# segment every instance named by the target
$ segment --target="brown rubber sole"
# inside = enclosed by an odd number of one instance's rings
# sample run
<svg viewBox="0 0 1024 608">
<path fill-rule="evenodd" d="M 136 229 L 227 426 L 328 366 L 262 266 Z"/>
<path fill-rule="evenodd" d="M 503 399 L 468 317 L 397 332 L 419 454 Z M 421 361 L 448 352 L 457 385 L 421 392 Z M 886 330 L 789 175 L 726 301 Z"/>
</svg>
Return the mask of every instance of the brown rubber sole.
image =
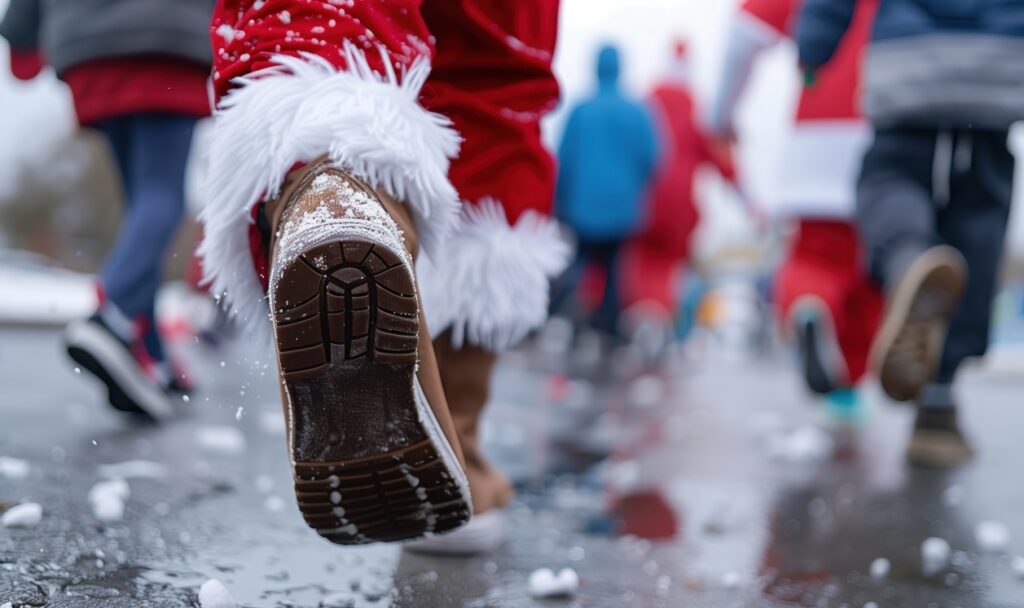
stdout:
<svg viewBox="0 0 1024 608">
<path fill-rule="evenodd" d="M 297 502 L 306 522 L 323 537 L 340 545 L 407 540 L 454 529 L 469 520 L 471 509 L 457 462 L 416 384 L 419 315 L 413 277 L 399 255 L 385 246 L 359 240 L 343 240 L 314 246 L 282 269 L 274 287 L 274 319 L 278 350 L 292 432 L 291 447 Z"/>
<path fill-rule="evenodd" d="M 951 432 L 923 429 L 915 429 L 905 454 L 908 461 L 917 466 L 928 468 L 947 469 L 962 465 L 970 461 L 974 456 L 974 451 L 961 435 Z"/>
<path fill-rule="evenodd" d="M 955 313 L 966 282 L 966 269 L 961 255 L 950 247 L 941 246 L 927 251 L 911 265 L 891 296 L 887 311 L 873 345 L 870 359 L 885 393 L 896 401 L 909 401 L 915 399 L 924 387 L 935 378 L 950 323 Z"/>
</svg>

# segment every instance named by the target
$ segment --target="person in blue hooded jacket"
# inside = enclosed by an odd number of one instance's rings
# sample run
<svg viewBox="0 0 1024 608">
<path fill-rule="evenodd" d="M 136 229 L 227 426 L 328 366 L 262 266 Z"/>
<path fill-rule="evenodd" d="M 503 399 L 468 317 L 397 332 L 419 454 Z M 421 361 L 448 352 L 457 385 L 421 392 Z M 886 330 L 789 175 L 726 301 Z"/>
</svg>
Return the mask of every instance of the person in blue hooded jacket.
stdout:
<svg viewBox="0 0 1024 608">
<path fill-rule="evenodd" d="M 871 272 L 888 290 L 886 313 L 872 349 L 872 361 L 885 392 L 896 401 L 916 401 L 919 410 L 907 456 L 915 463 L 930 466 L 952 466 L 968 460 L 973 454 L 958 425 L 952 382 L 963 360 L 984 355 L 988 346 L 992 307 L 1010 208 L 1015 162 L 1006 142 L 1011 124 L 1024 119 L 1024 0 L 885 0 L 880 6 L 864 62 L 863 106 L 875 129 L 874 141 L 863 161 L 857 195 L 857 223 L 868 253 Z M 801 62 L 812 71 L 830 60 L 852 16 L 858 0 L 806 0 L 796 35 Z"/>
<path fill-rule="evenodd" d="M 572 230 L 577 238 L 577 258 L 563 278 L 552 307 L 557 310 L 576 289 L 583 273 L 590 264 L 597 264 L 602 268 L 606 279 L 603 299 L 591 321 L 594 328 L 610 335 L 618 334 L 619 295 L 618 290 L 618 263 L 623 243 L 642 226 L 647 191 L 657 164 L 657 142 L 652 118 L 644 105 L 627 97 L 619 88 L 620 60 L 616 47 L 606 45 L 600 50 L 597 60 L 598 87 L 592 96 L 572 109 L 558 149 L 559 166 L 556 191 L 555 215 Z"/>
</svg>

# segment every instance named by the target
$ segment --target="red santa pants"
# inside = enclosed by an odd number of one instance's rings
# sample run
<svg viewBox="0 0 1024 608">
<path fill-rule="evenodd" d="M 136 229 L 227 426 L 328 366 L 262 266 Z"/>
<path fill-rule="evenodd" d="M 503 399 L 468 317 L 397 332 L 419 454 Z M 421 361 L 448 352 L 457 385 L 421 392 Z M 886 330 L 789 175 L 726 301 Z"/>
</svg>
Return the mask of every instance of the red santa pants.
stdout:
<svg viewBox="0 0 1024 608">
<path fill-rule="evenodd" d="M 881 291 L 866 273 L 860 241 L 853 224 L 843 221 L 815 220 L 801 220 L 788 256 L 778 274 L 776 286 L 778 312 L 783 323 L 787 324 L 793 303 L 803 296 L 812 295 L 821 299 L 827 307 L 833 319 L 840 348 L 846 360 L 851 384 L 858 382 L 865 374 L 870 346 L 879 323 L 884 302 Z"/>
</svg>

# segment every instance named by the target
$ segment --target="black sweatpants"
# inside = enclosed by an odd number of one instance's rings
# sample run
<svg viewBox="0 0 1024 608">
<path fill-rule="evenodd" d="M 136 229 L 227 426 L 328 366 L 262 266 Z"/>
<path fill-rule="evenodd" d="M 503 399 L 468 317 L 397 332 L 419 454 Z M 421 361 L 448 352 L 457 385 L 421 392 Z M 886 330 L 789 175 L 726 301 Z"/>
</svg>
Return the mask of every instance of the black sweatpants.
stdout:
<svg viewBox="0 0 1024 608">
<path fill-rule="evenodd" d="M 888 289 L 898 280 L 909 260 L 929 247 L 945 243 L 959 250 L 967 262 L 969 273 L 967 289 L 950 328 L 940 366 L 938 382 L 949 383 L 963 359 L 984 354 L 988 347 L 992 305 L 999 272 L 1011 202 L 1015 161 L 1008 148 L 1008 132 L 970 129 L 946 130 L 919 128 L 876 129 L 874 142 L 864 160 L 858 186 L 857 221 L 867 251 L 872 273 Z"/>
</svg>

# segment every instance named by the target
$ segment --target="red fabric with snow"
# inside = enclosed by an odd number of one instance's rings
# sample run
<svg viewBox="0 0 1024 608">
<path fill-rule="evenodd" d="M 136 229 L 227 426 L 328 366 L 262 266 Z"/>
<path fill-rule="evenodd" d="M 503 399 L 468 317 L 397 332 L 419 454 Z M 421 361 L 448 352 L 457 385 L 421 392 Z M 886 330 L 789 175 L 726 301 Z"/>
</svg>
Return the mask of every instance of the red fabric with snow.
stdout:
<svg viewBox="0 0 1024 608">
<path fill-rule="evenodd" d="M 688 256 L 692 234 L 699 221 L 699 211 L 694 196 L 694 180 L 696 172 L 701 166 L 712 165 L 729 181 L 735 180 L 735 171 L 730 159 L 715 153 L 707 137 L 698 125 L 693 97 L 684 84 L 667 82 L 655 88 L 651 96 L 661 140 L 662 155 L 661 164 L 652 186 L 645 227 L 642 232 L 628 243 L 623 260 L 623 299 L 627 306 L 646 301 L 660 304 L 670 316 L 676 309 L 677 286 L 674 280 L 680 265 Z"/>
<path fill-rule="evenodd" d="M 557 104 L 558 86 L 550 68 L 557 29 L 558 0 L 531 0 L 512 3 L 501 0 L 269 0 L 261 3 L 250 0 L 219 0 L 211 24 L 214 53 L 214 89 L 219 98 L 230 89 L 232 79 L 271 66 L 274 54 L 297 55 L 304 52 L 315 54 L 344 69 L 344 44 L 349 43 L 364 51 L 373 70 L 385 70 L 380 48 L 400 72 L 422 54 L 432 56 L 433 71 L 420 100 L 427 109 L 449 116 L 464 140 L 460 156 L 453 161 L 449 177 L 464 200 L 475 202 L 487 196 L 501 201 L 512 223 L 528 208 L 549 212 L 554 188 L 554 164 L 540 139 L 540 118 Z"/>
<path fill-rule="evenodd" d="M 839 345 L 847 364 L 851 383 L 856 383 L 865 375 L 869 350 L 880 320 L 884 300 L 881 291 L 866 273 L 860 240 L 852 223 L 838 221 L 803 220 L 786 259 L 776 278 L 776 300 L 781 322 L 786 325 L 794 302 L 804 295 L 816 295 L 826 304 L 833 318 Z"/>
<path fill-rule="evenodd" d="M 859 95 L 862 56 L 870 38 L 871 29 L 880 0 L 865 0 L 859 2 L 851 26 L 842 40 L 833 59 L 816 73 L 814 86 L 803 87 L 797 113 L 797 121 L 830 120 L 847 118 L 854 119 L 860 118 Z M 780 35 L 789 37 L 794 28 L 803 0 L 745 0 L 741 9 L 743 13 L 756 19 Z"/>
</svg>

